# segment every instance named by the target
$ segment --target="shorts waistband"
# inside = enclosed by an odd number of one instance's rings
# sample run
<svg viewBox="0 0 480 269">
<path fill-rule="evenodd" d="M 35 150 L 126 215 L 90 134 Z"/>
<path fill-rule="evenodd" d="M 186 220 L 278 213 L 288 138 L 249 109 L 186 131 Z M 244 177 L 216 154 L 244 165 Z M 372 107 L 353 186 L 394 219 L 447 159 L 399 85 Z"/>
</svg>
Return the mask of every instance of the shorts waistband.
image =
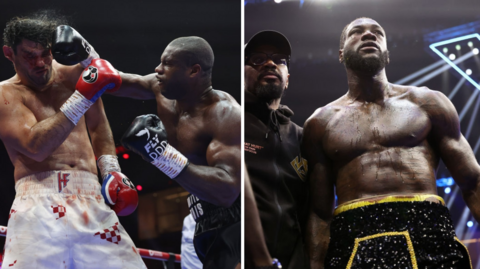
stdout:
<svg viewBox="0 0 480 269">
<path fill-rule="evenodd" d="M 381 203 L 402 202 L 420 202 L 427 201 L 433 199 L 437 200 L 440 204 L 445 206 L 445 203 L 442 197 L 436 195 L 430 194 L 413 194 L 411 195 L 399 195 L 385 196 L 378 199 L 378 200 L 374 197 L 368 200 L 355 200 L 342 204 L 337 207 L 334 212 L 334 216 L 347 211 L 350 210 L 363 207 Z"/>
<path fill-rule="evenodd" d="M 15 187 L 16 193 L 16 197 L 35 194 L 69 194 L 92 195 L 97 195 L 101 194 L 101 186 L 98 180 L 98 176 L 92 173 L 86 171 L 70 170 L 64 170 L 62 171 L 47 171 L 34 174 L 24 177 L 17 181 Z"/>
</svg>

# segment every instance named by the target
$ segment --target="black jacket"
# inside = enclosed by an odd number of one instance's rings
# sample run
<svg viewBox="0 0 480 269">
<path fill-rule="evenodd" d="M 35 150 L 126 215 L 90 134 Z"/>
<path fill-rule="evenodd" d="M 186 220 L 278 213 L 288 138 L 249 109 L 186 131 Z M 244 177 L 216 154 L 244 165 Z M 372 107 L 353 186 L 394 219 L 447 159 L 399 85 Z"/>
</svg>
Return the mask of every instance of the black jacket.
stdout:
<svg viewBox="0 0 480 269">
<path fill-rule="evenodd" d="M 289 120 L 293 113 L 288 107 L 282 105 L 276 110 L 269 109 L 266 103 L 258 102 L 255 96 L 249 92 L 245 92 L 245 160 L 247 167 L 259 212 L 266 243 L 272 257 L 277 258 L 282 264 L 283 268 L 308 268 L 308 259 L 304 246 L 304 239 L 302 233 L 305 228 L 308 196 L 306 180 L 307 167 L 306 162 L 300 155 L 300 143 L 302 135 L 302 128 Z"/>
</svg>

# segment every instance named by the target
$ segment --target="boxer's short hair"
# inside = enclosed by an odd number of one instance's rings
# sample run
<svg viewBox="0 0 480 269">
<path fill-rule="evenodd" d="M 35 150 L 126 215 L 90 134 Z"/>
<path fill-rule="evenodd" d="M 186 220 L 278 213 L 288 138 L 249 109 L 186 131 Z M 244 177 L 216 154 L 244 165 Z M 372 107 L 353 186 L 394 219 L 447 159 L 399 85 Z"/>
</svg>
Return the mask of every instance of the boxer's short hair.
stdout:
<svg viewBox="0 0 480 269">
<path fill-rule="evenodd" d="M 25 39 L 41 44 L 45 48 L 50 48 L 52 44 L 52 35 L 58 25 L 68 24 L 66 17 L 53 10 L 41 10 L 26 16 L 18 16 L 11 19 L 6 25 L 3 36 L 4 45 L 12 47 L 16 55 L 16 47 Z"/>
<path fill-rule="evenodd" d="M 169 44 L 176 47 L 181 49 L 178 55 L 184 63 L 188 66 L 192 66 L 198 64 L 201 66 L 202 70 L 206 76 L 211 77 L 212 70 L 214 63 L 214 54 L 212 49 L 208 42 L 204 39 L 200 37 L 194 36 L 190 36 L 188 37 L 181 37 L 174 40 Z"/>
</svg>

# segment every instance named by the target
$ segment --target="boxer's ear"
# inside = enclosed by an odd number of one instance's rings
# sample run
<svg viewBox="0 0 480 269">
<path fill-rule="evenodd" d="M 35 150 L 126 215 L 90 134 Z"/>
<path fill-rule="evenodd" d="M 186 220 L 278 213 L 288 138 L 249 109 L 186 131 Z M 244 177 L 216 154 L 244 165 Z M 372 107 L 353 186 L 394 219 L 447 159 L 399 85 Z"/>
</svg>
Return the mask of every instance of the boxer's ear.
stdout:
<svg viewBox="0 0 480 269">
<path fill-rule="evenodd" d="M 193 65 L 190 69 L 191 69 L 190 73 L 190 77 L 194 77 L 198 75 L 200 75 L 200 74 L 202 70 L 201 66 L 198 64 Z"/>
<path fill-rule="evenodd" d="M 4 45 L 3 48 L 3 52 L 5 57 L 11 61 L 13 62 L 14 60 L 13 58 L 14 52 L 12 48 L 8 46 Z"/>
</svg>

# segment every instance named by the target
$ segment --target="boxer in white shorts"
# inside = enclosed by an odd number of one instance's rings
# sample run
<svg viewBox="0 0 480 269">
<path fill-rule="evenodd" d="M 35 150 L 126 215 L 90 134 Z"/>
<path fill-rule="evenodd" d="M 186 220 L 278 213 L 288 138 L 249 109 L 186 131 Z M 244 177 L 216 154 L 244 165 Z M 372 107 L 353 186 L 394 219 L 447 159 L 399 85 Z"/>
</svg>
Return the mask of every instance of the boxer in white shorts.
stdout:
<svg viewBox="0 0 480 269">
<path fill-rule="evenodd" d="M 115 213 L 105 203 L 101 193 L 101 188 L 96 175 L 85 171 L 69 171 L 52 171 L 39 173 L 22 178 L 16 184 L 16 196 L 11 211 L 5 249 L 5 258 L 3 262 L 5 267 L 13 264 L 12 268 L 66 268 L 89 269 L 100 268 L 104 269 L 133 268 L 146 268 L 132 241 L 120 223 Z"/>
<path fill-rule="evenodd" d="M 133 185 L 120 171 L 112 135 L 100 96 L 105 90 L 116 91 L 121 84 L 121 79 L 117 71 L 105 60 L 101 60 L 91 46 L 74 29 L 58 25 L 66 23 L 54 14 L 40 12 L 28 17 L 15 17 L 8 22 L 4 31 L 4 56 L 13 63 L 16 73 L 13 77 L 0 83 L 0 135 L 15 169 L 16 197 L 10 213 L 7 236 L 2 265 L 7 268 L 35 268 L 44 269 L 67 268 L 146 268 L 130 238 L 120 224 L 116 214 L 127 215 L 136 208 L 138 197 Z M 71 43 L 66 47 L 81 47 L 88 51 L 79 62 L 69 58 L 78 55 L 61 49 L 66 40 Z M 103 188 L 98 182 L 95 156 L 98 156 L 98 164 L 103 180 Z M 53 60 L 52 53 L 60 57 L 62 65 Z M 68 40 L 63 37 L 67 31 L 69 35 Z"/>
</svg>

